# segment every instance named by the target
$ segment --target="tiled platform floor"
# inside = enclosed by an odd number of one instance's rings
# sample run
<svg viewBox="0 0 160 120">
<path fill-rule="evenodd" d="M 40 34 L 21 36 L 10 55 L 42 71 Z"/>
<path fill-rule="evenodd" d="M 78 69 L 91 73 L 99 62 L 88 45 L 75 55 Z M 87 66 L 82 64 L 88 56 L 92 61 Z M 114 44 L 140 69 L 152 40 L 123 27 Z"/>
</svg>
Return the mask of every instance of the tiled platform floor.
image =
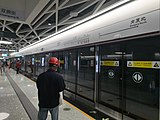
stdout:
<svg viewBox="0 0 160 120">
<path fill-rule="evenodd" d="M 16 74 L 16 73 L 13 69 L 7 70 L 9 69 L 6 69 L 6 73 L 5 75 L 4 71 L 0 77 L 0 120 L 30 120 L 25 110 L 15 92 L 6 75 L 7 73 L 18 86 L 23 92 L 33 105 L 38 111 L 38 105 L 37 90 L 35 82 L 32 81 L 26 77 L 21 74 Z M 59 119 L 60 120 L 94 120 L 94 119 L 77 108 L 66 101 L 64 99 L 62 106 L 60 106 Z M 50 120 L 50 116 L 48 113 L 48 117 L 47 120 Z M 68 109 L 70 110 L 65 110 Z"/>
</svg>

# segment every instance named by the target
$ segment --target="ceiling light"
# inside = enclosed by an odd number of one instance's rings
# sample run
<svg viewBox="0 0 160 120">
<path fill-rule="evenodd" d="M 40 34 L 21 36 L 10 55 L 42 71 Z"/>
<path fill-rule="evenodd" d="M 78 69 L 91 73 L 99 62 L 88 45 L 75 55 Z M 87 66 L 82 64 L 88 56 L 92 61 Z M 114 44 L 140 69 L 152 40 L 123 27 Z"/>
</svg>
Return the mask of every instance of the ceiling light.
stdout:
<svg viewBox="0 0 160 120">
<path fill-rule="evenodd" d="M 13 52 L 18 51 L 16 50 L 10 50 L 8 51 Z"/>
<path fill-rule="evenodd" d="M 49 23 L 48 23 L 49 26 L 53 24 Z"/>
<path fill-rule="evenodd" d="M 6 41 L 0 41 L 0 44 L 12 44 L 12 42 Z"/>
<path fill-rule="evenodd" d="M 70 16 L 73 17 L 77 17 L 78 16 L 78 12 L 70 12 Z"/>
</svg>

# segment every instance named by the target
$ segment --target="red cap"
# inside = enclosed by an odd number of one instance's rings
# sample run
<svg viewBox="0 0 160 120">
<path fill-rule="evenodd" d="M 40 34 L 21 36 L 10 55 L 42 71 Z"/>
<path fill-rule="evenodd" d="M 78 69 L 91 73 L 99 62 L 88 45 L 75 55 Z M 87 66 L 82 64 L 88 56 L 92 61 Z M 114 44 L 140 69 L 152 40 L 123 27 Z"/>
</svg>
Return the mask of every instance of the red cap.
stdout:
<svg viewBox="0 0 160 120">
<path fill-rule="evenodd" d="M 60 64 L 59 60 L 55 57 L 51 57 L 49 61 L 50 64 L 53 64 L 59 66 Z"/>
</svg>

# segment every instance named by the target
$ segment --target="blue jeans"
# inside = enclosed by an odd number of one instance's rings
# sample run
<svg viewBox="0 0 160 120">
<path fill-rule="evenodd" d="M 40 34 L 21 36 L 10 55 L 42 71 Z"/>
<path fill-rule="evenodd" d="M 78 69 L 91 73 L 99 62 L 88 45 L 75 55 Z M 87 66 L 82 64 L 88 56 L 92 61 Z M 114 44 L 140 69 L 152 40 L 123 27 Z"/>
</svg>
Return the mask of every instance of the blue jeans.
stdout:
<svg viewBox="0 0 160 120">
<path fill-rule="evenodd" d="M 38 120 L 46 120 L 47 119 L 48 111 L 50 111 L 51 116 L 52 120 L 58 120 L 59 106 L 52 108 L 39 108 L 38 116 Z"/>
</svg>

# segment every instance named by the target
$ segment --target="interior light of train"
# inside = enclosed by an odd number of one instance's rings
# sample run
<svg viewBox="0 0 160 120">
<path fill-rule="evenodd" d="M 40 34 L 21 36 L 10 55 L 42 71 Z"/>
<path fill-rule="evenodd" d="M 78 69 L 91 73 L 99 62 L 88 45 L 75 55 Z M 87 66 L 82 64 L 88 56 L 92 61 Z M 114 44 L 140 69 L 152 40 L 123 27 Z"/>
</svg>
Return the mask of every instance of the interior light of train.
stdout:
<svg viewBox="0 0 160 120">
<path fill-rule="evenodd" d="M 8 51 L 8 49 L 0 49 L 0 51 Z"/>
<path fill-rule="evenodd" d="M 97 62 L 96 67 L 96 74 L 98 71 L 98 62 L 99 58 L 97 54 L 96 57 L 96 64 Z"/>
<path fill-rule="evenodd" d="M 94 59 L 96 57 L 94 56 L 81 56 L 81 59 Z"/>
<path fill-rule="evenodd" d="M 16 57 L 23 56 L 18 52 L 14 52 L 9 54 L 12 56 L 14 55 Z"/>
<path fill-rule="evenodd" d="M 4 57 L 8 56 L 8 54 L 2 54 L 3 58 Z"/>
<path fill-rule="evenodd" d="M 115 52 L 115 54 L 122 55 L 123 53 L 123 55 L 127 53 L 123 52 L 119 52 L 121 51 L 117 52 L 119 51 Z"/>
<path fill-rule="evenodd" d="M 44 57 L 42 57 L 41 61 L 41 65 L 44 66 Z"/>
<path fill-rule="evenodd" d="M 108 55 L 106 56 L 109 60 L 110 57 L 110 59 L 115 58 L 121 58 L 122 56 L 122 54 L 118 54 L 114 55 Z M 132 54 L 124 54 L 123 53 L 124 57 L 129 58 L 133 56 Z"/>
<path fill-rule="evenodd" d="M 94 52 L 94 47 L 91 47 L 90 50 L 92 52 Z"/>
<path fill-rule="evenodd" d="M 160 53 L 155 53 L 155 56 L 160 56 Z"/>
<path fill-rule="evenodd" d="M 11 52 L 15 52 L 17 50 L 8 50 Z"/>
<path fill-rule="evenodd" d="M 35 61 L 33 57 L 32 59 L 32 65 L 34 65 L 34 61 Z"/>
</svg>

